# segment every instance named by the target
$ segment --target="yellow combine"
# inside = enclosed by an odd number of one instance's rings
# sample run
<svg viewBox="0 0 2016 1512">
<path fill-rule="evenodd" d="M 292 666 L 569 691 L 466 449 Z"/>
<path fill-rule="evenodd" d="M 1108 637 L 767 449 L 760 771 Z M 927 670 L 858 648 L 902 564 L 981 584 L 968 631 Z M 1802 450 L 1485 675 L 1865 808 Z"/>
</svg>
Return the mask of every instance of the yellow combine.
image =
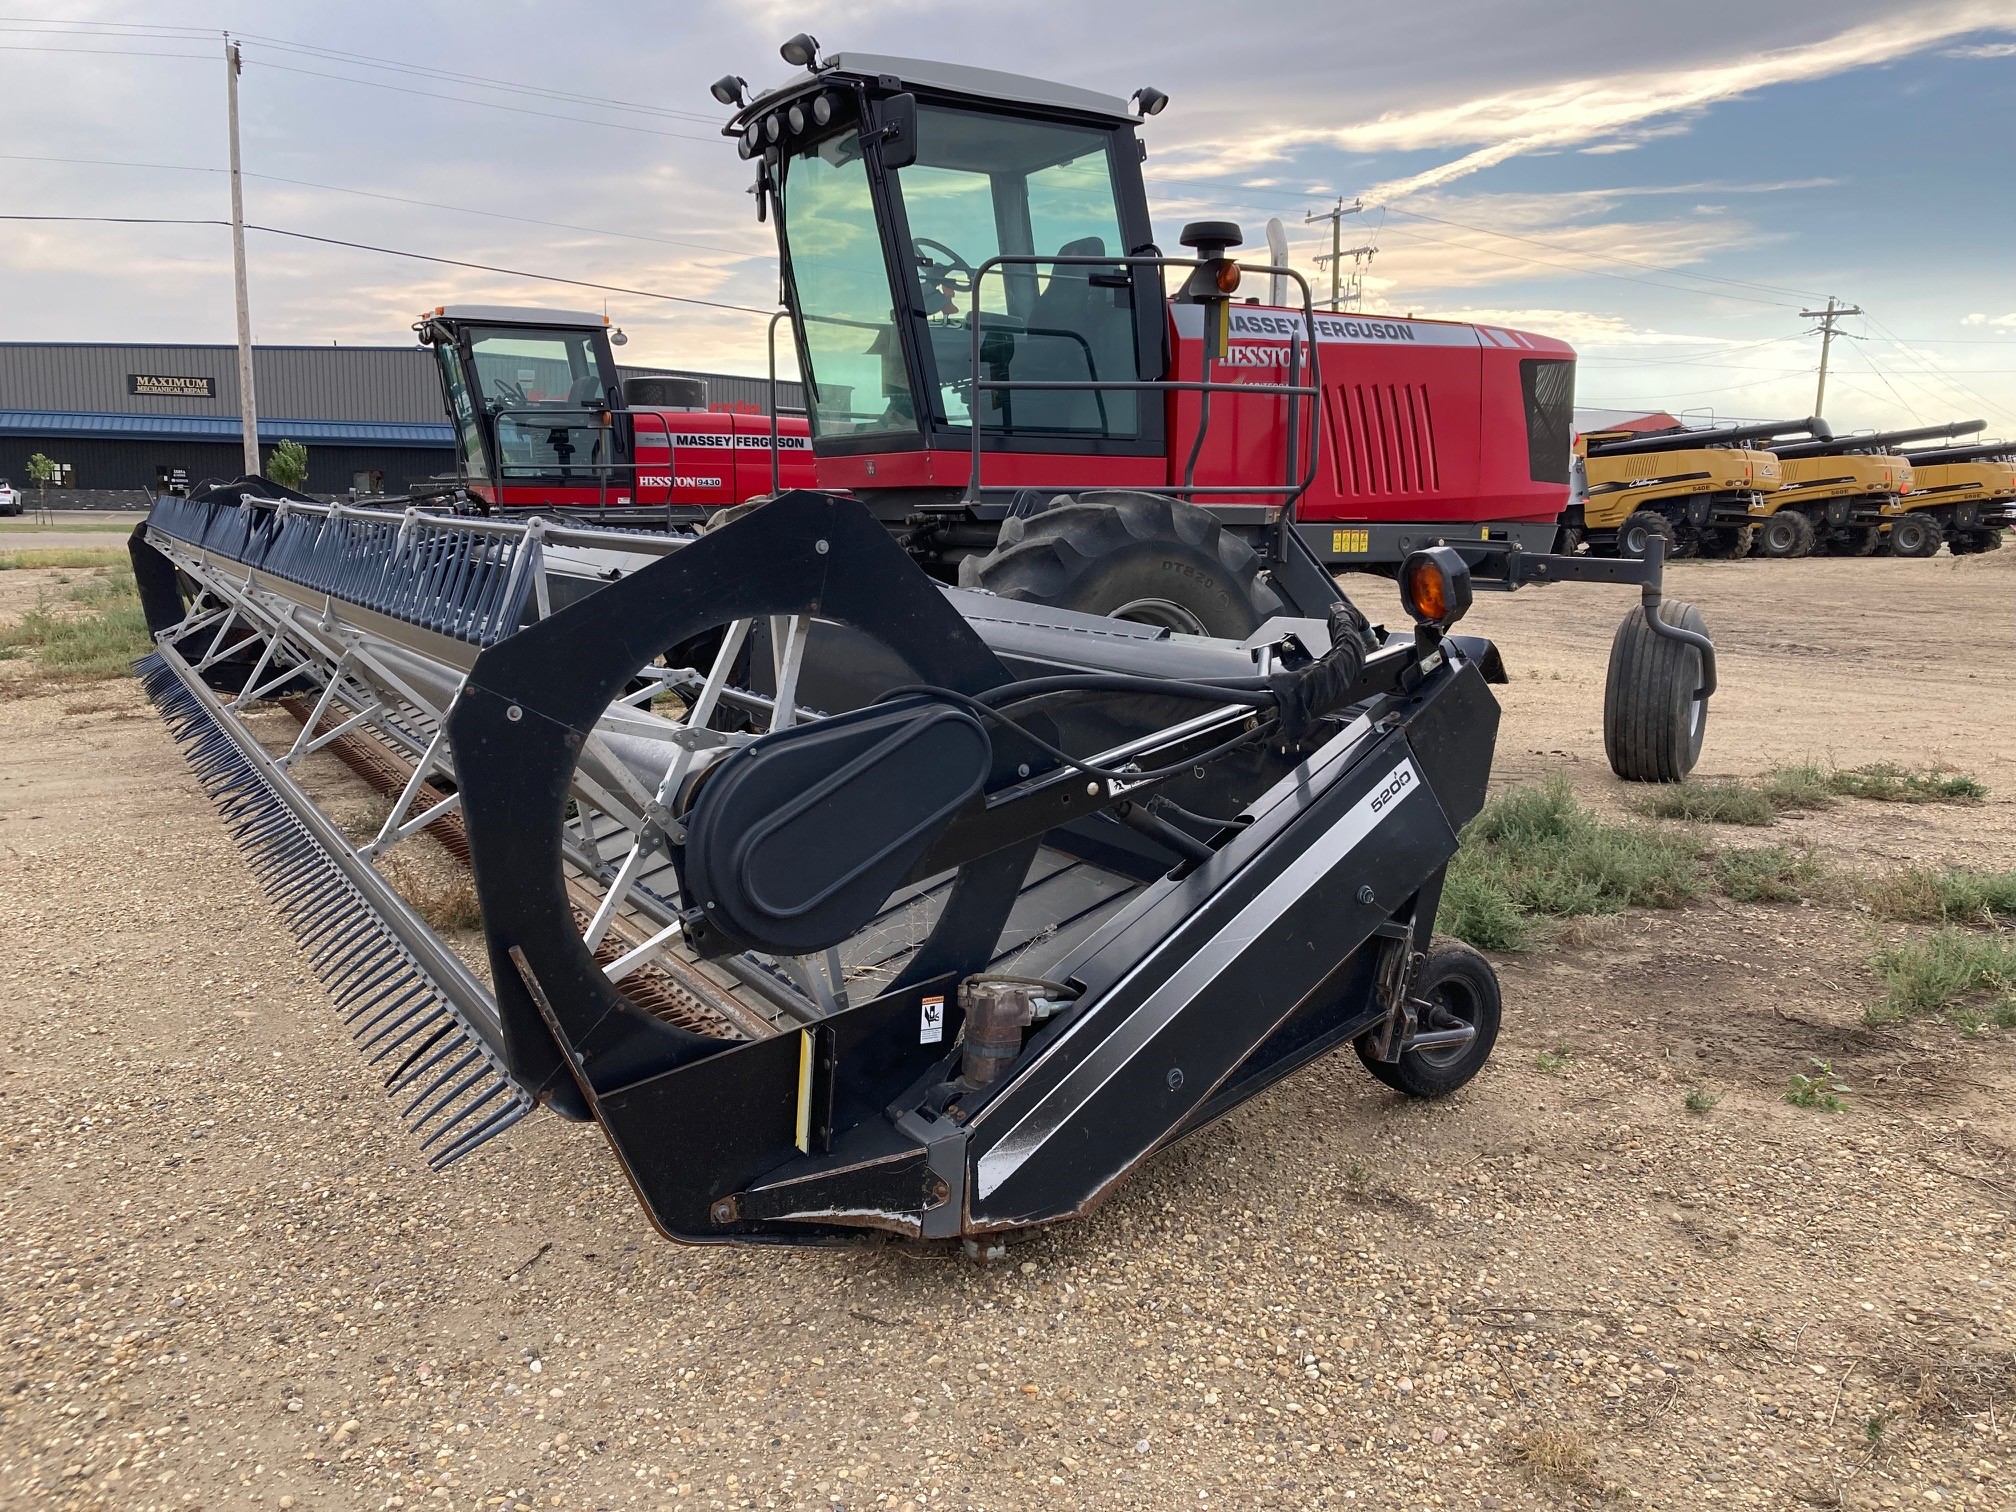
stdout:
<svg viewBox="0 0 2016 1512">
<path fill-rule="evenodd" d="M 1883 433 L 1865 434 L 1777 446 L 1782 476 L 1780 490 L 1762 501 L 1755 550 L 1761 557 L 1798 557 L 1814 552 L 1861 556 L 1872 555 L 1882 546 L 1885 523 L 1912 506 L 1916 491 L 1912 460 L 1892 449 L 1906 442 L 1946 439 L 1980 432 L 1986 423 L 1978 420 Z"/>
<path fill-rule="evenodd" d="M 1915 475 L 1912 490 L 1888 515 L 1888 547 L 1892 555 L 1930 557 L 1945 543 L 1955 556 L 2000 549 L 2006 528 L 2016 524 L 2016 443 L 1986 443 L 1978 446 L 1931 449 L 1905 453 Z"/>
<path fill-rule="evenodd" d="M 1593 555 L 1642 558 L 1652 537 L 1664 539 L 1666 555 L 1738 558 L 1751 552 L 1755 523 L 1766 514 L 1763 503 L 1780 489 L 1783 480 L 1777 455 L 1756 444 L 1785 436 L 1832 437 L 1823 420 L 1812 418 L 1697 430 L 1678 428 L 1657 432 L 1604 431 L 1585 434 L 1577 442 L 1585 491 L 1570 506 L 1565 520 L 1570 542 L 1583 541 Z"/>
</svg>

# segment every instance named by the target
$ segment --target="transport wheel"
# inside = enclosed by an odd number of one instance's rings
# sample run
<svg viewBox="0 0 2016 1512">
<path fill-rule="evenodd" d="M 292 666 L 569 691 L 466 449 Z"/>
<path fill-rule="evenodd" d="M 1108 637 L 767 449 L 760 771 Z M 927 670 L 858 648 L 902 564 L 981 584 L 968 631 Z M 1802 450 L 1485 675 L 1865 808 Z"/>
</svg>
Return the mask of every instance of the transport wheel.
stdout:
<svg viewBox="0 0 2016 1512">
<path fill-rule="evenodd" d="M 1755 526 L 1744 525 L 1731 527 L 1715 527 L 1702 532 L 1700 539 L 1700 553 L 1704 558 L 1730 560 L 1741 559 L 1750 553 L 1754 542 Z"/>
<path fill-rule="evenodd" d="M 1604 744 L 1612 770 L 1627 781 L 1676 782 L 1683 780 L 1697 763 L 1705 733 L 1707 704 L 1693 696 L 1701 683 L 1701 656 L 1695 647 L 1660 635 L 1649 627 L 1642 604 L 1626 614 L 1613 639 L 1606 681 L 1604 709 Z M 1660 611 L 1665 623 L 1706 635 L 1705 621 L 1695 606 L 1669 600 Z"/>
<path fill-rule="evenodd" d="M 1468 1044 L 1407 1052 L 1396 1062 L 1379 1061 L 1363 1040 L 1353 1042 L 1362 1062 L 1376 1079 L 1411 1098 L 1435 1098 L 1453 1093 L 1475 1076 L 1491 1054 L 1500 1028 L 1502 1004 L 1499 984 L 1491 964 L 1473 948 L 1456 942 L 1438 942 L 1431 947 L 1417 977 L 1413 997 L 1429 1006 L 1423 1011 L 1417 1008 L 1419 1029 L 1428 1030 L 1474 1026 L 1477 1035 Z"/>
<path fill-rule="evenodd" d="M 1760 556 L 1786 560 L 1810 554 L 1815 542 L 1815 532 L 1811 521 L 1804 515 L 1795 511 L 1783 510 L 1773 515 L 1758 529 L 1757 551 Z"/>
<path fill-rule="evenodd" d="M 1935 521 L 1907 515 L 1899 519 L 1893 524 L 1890 535 L 1891 554 L 1902 557 L 1929 557 L 1936 554 L 1943 540 L 1943 532 Z"/>
<path fill-rule="evenodd" d="M 1555 550 L 1558 555 L 1575 555 L 1581 551 L 1586 536 L 1583 528 L 1570 526 L 1563 528 Z"/>
<path fill-rule="evenodd" d="M 1124 619 L 1186 633 L 1238 639 L 1249 635 L 1266 618 L 1284 611 L 1282 600 L 1262 577 L 1259 556 L 1203 509 L 1163 496 L 1116 492 L 1054 505 L 1036 514 L 1004 521 L 993 553 L 960 563 L 959 586 L 986 589 L 1006 598 Z"/>
<path fill-rule="evenodd" d="M 2002 532 L 1998 529 L 1976 528 L 1957 532 L 1949 543 L 1949 550 L 1955 555 L 1977 554 L 1999 549 L 2003 545 Z"/>
<path fill-rule="evenodd" d="M 1882 543 L 1882 533 L 1878 525 L 1848 527 L 1836 533 L 1832 538 L 1832 548 L 1835 554 L 1844 556 L 1865 557 L 1876 554 Z"/>
<path fill-rule="evenodd" d="M 1650 540 L 1654 535 L 1663 538 L 1665 545 L 1665 557 L 1670 560 L 1676 556 L 1677 534 L 1672 524 L 1664 517 L 1652 511 L 1638 511 L 1628 517 L 1618 531 L 1616 553 L 1620 558 L 1643 559 L 1648 553 Z"/>
</svg>

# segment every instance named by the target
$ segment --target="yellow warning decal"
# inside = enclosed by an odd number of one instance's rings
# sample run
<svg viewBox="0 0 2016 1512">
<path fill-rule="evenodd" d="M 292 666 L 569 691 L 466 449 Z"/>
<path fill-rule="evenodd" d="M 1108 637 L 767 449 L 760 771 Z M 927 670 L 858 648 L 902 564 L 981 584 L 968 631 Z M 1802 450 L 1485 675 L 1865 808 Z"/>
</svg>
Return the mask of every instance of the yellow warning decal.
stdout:
<svg viewBox="0 0 2016 1512">
<path fill-rule="evenodd" d="M 795 1129 L 795 1144 L 799 1151 L 809 1153 L 811 1108 L 814 1060 L 813 1037 L 810 1031 L 800 1031 L 800 1042 L 797 1107 Z"/>
<path fill-rule="evenodd" d="M 1331 550 L 1333 555 L 1368 554 L 1370 549 L 1368 529 L 1333 529 Z"/>
</svg>

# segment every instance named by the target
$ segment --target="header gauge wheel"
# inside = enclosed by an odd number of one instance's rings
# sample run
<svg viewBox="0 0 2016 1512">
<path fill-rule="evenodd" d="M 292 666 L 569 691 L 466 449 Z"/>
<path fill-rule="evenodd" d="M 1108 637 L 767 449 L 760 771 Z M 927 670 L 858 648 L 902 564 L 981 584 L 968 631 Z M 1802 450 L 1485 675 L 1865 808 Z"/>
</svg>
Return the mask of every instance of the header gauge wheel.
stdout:
<svg viewBox="0 0 2016 1512">
<path fill-rule="evenodd" d="M 1627 781 L 1676 782 L 1684 779 L 1697 763 L 1705 734 L 1707 704 L 1694 696 L 1702 681 L 1701 653 L 1693 646 L 1653 631 L 1642 605 L 1630 610 L 1614 636 L 1605 689 L 1604 736 L 1606 754 L 1614 772 Z M 1693 605 L 1669 601 L 1660 612 L 1665 623 L 1706 636 L 1705 620 Z"/>
</svg>

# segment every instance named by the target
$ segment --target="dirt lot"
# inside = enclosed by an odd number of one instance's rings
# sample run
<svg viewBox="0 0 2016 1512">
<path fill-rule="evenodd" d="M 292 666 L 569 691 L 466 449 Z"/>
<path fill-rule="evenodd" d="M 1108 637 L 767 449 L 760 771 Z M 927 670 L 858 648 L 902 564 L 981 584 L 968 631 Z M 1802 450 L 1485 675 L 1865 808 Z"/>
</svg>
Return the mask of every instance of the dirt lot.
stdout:
<svg viewBox="0 0 2016 1512">
<path fill-rule="evenodd" d="M 442 1177 L 427 1174 L 134 685 L 40 690 L 0 662 L 0 1010 L 8 1181 L 0 1196 L 0 1504 L 122 1507 L 1511 1508 L 1629 1500 L 1654 1508 L 2016 1505 L 2016 1067 L 2009 1033 L 1863 1026 L 1873 945 L 1905 931 L 1842 908 L 1707 901 L 1677 913 L 1630 913 L 1555 948 L 1503 959 L 1508 1029 L 1487 1072 L 1445 1105 L 1405 1104 L 1335 1055 L 1163 1158 L 1094 1218 L 1014 1245 L 1004 1267 L 902 1252 L 770 1253 L 675 1248 L 652 1236 L 594 1131 L 537 1119 Z M 1674 591 L 1703 605 L 1725 654 L 1705 771 L 1748 776 L 1784 759 L 1947 761 L 1994 791 L 1982 808 L 1846 804 L 1727 841 L 1809 837 L 1840 865 L 1875 870 L 1914 860 L 2016 867 L 2016 550 L 1984 558 L 1679 565 Z M 1591 802 L 1618 805 L 1597 732 L 1603 658 L 1620 591 L 1561 588 L 1482 602 L 1472 622 L 1501 639 L 1512 671 L 1498 773 L 1507 782 L 1565 769 Z M 1781 1094 L 1818 1055 L 1852 1087 L 1842 1114 L 1788 1107 Z M 1722 1099 L 1704 1114 L 1682 1106 L 1690 1087 Z"/>
</svg>

